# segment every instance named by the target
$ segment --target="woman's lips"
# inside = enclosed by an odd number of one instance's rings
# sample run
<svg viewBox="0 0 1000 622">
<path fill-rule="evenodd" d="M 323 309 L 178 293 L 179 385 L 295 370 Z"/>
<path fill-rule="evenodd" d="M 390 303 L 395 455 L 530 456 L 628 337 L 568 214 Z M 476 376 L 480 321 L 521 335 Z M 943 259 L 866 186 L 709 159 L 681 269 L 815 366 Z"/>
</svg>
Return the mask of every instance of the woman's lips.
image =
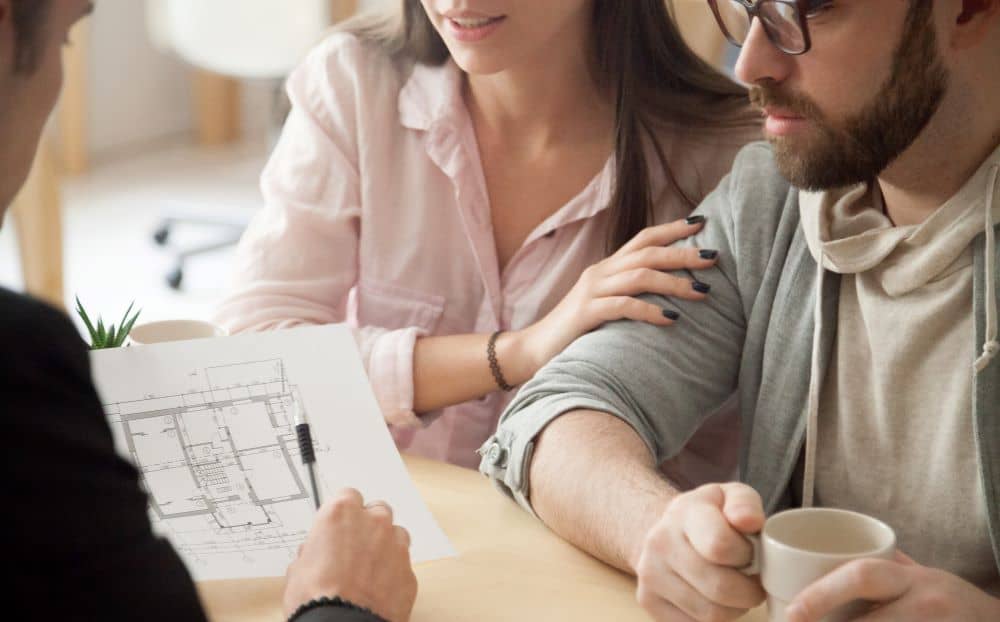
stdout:
<svg viewBox="0 0 1000 622">
<path fill-rule="evenodd" d="M 492 17 L 472 16 L 461 15 L 463 16 L 445 16 L 445 22 L 448 32 L 454 39 L 464 42 L 476 42 L 487 38 L 499 28 L 505 20 L 506 16 Z"/>
</svg>

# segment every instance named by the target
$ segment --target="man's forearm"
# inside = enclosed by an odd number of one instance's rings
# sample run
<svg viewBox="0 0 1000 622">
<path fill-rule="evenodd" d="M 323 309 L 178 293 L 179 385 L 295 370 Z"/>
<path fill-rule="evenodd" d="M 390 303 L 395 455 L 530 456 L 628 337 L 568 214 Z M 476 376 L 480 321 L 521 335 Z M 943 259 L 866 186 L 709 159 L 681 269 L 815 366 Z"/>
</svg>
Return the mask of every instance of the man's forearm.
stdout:
<svg viewBox="0 0 1000 622">
<path fill-rule="evenodd" d="M 559 417 L 549 424 L 538 438 L 530 468 L 530 499 L 533 509 L 547 526 L 563 538 L 607 563 L 633 574 L 645 535 L 661 515 L 669 501 L 678 493 L 660 474 L 652 456 L 640 438 L 630 426 L 614 416 L 594 411 L 575 411 Z"/>
</svg>

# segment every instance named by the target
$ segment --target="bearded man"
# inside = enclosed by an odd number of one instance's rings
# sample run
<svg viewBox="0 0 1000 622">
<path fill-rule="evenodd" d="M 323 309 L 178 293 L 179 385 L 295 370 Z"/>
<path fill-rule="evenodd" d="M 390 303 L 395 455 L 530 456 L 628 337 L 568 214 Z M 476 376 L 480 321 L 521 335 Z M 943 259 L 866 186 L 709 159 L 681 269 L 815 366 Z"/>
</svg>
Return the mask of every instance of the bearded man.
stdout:
<svg viewBox="0 0 1000 622">
<path fill-rule="evenodd" d="M 759 582 L 740 573 L 753 554 L 746 535 L 760 531 L 767 514 L 786 508 L 812 505 L 850 509 L 880 518 L 895 528 L 901 553 L 894 561 L 866 560 L 845 564 L 802 591 L 786 613 L 790 622 L 818 621 L 844 603 L 861 599 L 874 602 L 864 620 L 1000 621 L 1000 346 L 997 335 L 1000 282 L 996 228 L 1000 215 L 1000 0 L 709 0 L 722 29 L 742 50 L 736 70 L 764 115 L 767 142 L 746 147 L 719 188 L 698 208 L 708 221 L 702 233 L 681 244 L 721 250 L 718 268 L 698 278 L 711 285 L 712 297 L 698 306 L 674 299 L 684 321 L 668 331 L 634 321 L 609 324 L 579 339 L 520 391 L 482 451 L 481 471 L 568 541 L 638 577 L 638 599 L 656 620 L 732 620 L 765 598 Z M 733 393 L 741 400 L 743 443 L 739 483 L 712 484 L 681 494 L 658 470 Z"/>
</svg>

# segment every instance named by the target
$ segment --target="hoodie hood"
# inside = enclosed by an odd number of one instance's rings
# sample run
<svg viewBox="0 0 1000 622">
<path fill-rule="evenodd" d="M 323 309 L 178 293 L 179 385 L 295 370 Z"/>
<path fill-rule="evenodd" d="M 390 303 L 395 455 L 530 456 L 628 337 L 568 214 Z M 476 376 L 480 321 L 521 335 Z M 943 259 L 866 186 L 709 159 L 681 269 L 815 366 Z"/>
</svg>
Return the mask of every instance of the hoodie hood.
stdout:
<svg viewBox="0 0 1000 622">
<path fill-rule="evenodd" d="M 945 273 L 970 263 L 967 251 L 972 241 L 986 228 L 991 229 L 994 222 L 1000 222 L 1000 202 L 992 201 L 997 189 L 993 177 L 1000 164 L 999 147 L 956 194 L 919 225 L 895 227 L 885 213 L 881 192 L 876 184 L 866 184 L 820 192 L 801 192 L 799 201 L 802 223 L 811 255 L 827 270 L 841 274 L 873 272 L 890 296 L 900 296 L 922 287 Z"/>
</svg>

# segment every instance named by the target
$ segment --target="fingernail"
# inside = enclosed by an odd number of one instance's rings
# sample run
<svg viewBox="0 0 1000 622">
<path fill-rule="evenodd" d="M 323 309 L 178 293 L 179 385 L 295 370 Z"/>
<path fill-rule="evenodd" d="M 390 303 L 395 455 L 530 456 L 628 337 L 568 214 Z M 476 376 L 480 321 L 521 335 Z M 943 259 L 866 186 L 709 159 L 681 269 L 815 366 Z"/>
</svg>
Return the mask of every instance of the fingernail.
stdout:
<svg viewBox="0 0 1000 622">
<path fill-rule="evenodd" d="M 676 321 L 680 318 L 680 314 L 676 311 L 669 309 L 664 308 L 662 311 L 663 316 L 669 320 Z"/>
<path fill-rule="evenodd" d="M 699 253 L 700 258 L 706 260 L 713 260 L 718 257 L 719 251 L 715 250 L 700 250 Z"/>
<path fill-rule="evenodd" d="M 686 224 L 690 225 L 703 224 L 706 220 L 705 216 L 701 215 L 694 215 L 686 218 Z"/>
<path fill-rule="evenodd" d="M 698 281 L 694 281 L 692 284 L 693 289 L 697 292 L 705 294 L 709 293 L 711 289 L 711 286 L 705 283 Z"/>
</svg>

